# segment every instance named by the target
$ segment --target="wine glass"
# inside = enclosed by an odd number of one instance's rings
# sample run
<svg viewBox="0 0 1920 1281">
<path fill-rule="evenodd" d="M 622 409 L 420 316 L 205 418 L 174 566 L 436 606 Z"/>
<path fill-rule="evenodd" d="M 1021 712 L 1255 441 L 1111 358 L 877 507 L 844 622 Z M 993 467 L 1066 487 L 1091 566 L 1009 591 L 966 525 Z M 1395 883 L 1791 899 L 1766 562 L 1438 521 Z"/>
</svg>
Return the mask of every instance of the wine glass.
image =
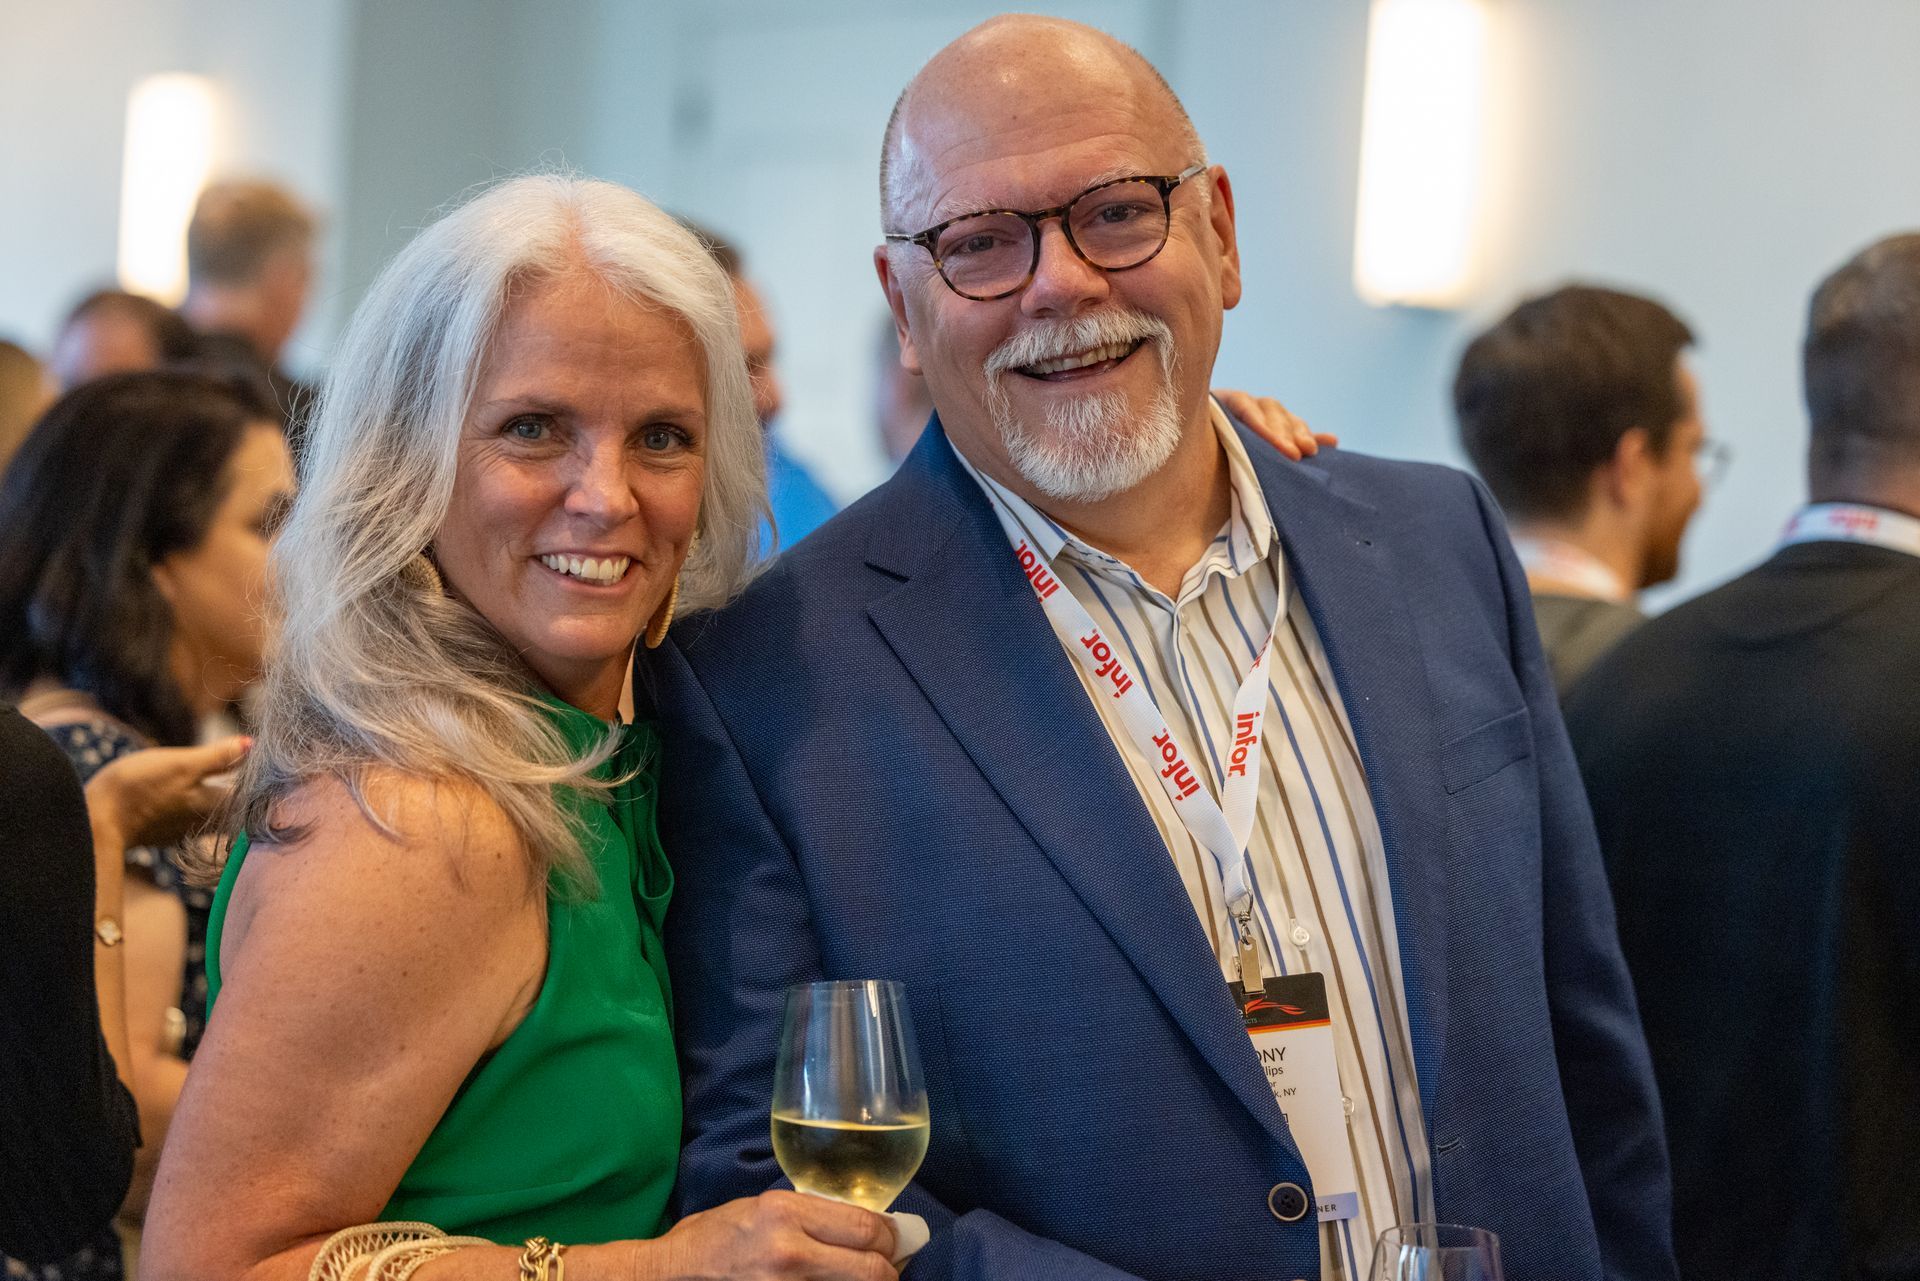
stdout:
<svg viewBox="0 0 1920 1281">
<path fill-rule="evenodd" d="M 916 1044 L 902 984 L 887 979 L 808 983 L 788 989 L 772 1104 L 771 1133 L 776 1160 L 798 1190 L 884 1212 L 917 1172 L 929 1143 L 929 1112 Z"/>
<path fill-rule="evenodd" d="M 1371 1269 L 1371 1281 L 1501 1281 L 1498 1238 L 1492 1232 L 1469 1226 L 1439 1223 L 1416 1223 L 1391 1226 L 1381 1234 L 1375 1247 Z"/>
</svg>

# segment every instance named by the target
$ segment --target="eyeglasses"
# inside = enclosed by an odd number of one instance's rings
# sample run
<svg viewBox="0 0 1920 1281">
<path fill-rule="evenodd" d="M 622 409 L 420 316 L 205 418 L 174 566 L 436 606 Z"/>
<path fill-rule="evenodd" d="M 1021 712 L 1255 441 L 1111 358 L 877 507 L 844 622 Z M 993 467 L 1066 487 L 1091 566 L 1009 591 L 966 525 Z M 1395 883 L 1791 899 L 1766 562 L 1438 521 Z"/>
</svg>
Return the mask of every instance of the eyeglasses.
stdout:
<svg viewBox="0 0 1920 1281">
<path fill-rule="evenodd" d="M 1171 177 L 1124 177 L 1092 186 L 1065 204 L 1041 211 L 985 210 L 956 217 L 914 234 L 886 233 L 885 240 L 918 245 L 929 252 L 943 280 L 956 293 L 971 300 L 992 301 L 1021 291 L 1035 277 L 1040 255 L 1040 223 L 1058 217 L 1068 243 L 1083 261 L 1103 271 L 1122 271 L 1146 264 L 1164 248 L 1169 234 L 1172 190 L 1204 171 L 1205 165 L 1194 165 Z"/>
<path fill-rule="evenodd" d="M 1704 437 L 1694 449 L 1695 467 L 1703 488 L 1713 488 L 1726 474 L 1732 461 L 1732 448 L 1726 442 Z"/>
</svg>

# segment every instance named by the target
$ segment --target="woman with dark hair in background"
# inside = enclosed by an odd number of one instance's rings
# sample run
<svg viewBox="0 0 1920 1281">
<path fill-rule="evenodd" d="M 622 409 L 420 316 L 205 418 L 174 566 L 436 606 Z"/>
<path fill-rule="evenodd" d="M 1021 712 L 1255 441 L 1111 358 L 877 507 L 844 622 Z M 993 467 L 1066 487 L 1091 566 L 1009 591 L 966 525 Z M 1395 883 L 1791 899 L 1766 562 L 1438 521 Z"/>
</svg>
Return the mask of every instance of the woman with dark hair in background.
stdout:
<svg viewBox="0 0 1920 1281">
<path fill-rule="evenodd" d="M 83 385 L 54 404 L 24 443 L 0 484 L 0 690 L 53 737 L 85 780 L 103 765 L 140 747 L 194 743 L 203 720 L 238 698 L 260 673 L 262 640 L 261 611 L 268 541 L 291 497 L 294 475 L 273 408 L 232 383 L 187 372 L 112 375 Z M 137 1216 L 205 1016 L 204 940 L 209 897 L 182 882 L 173 850 L 129 848 L 124 923 L 128 1026 L 144 1143 L 127 1209 Z M 109 1232 L 81 1259 L 49 1276 L 119 1276 L 118 1246 Z"/>
</svg>

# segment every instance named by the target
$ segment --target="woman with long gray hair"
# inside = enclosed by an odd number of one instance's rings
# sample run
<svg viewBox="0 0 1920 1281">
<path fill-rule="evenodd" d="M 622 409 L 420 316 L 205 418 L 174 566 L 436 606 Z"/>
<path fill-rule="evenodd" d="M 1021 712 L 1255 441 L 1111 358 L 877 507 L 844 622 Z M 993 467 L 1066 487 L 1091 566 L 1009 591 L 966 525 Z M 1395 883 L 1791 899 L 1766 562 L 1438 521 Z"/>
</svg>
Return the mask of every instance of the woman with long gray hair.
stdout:
<svg viewBox="0 0 1920 1281">
<path fill-rule="evenodd" d="M 656 739 L 649 724 L 620 725 L 617 708 L 637 638 L 656 644 L 677 610 L 718 604 L 742 586 L 765 500 L 760 440 L 728 282 L 696 239 L 639 196 L 606 183 L 543 176 L 501 183 L 419 235 L 388 266 L 353 319 L 313 420 L 299 495 L 272 557 L 276 596 L 258 732 L 235 798 L 242 835 L 225 864 L 213 908 L 206 963 L 215 1011 L 164 1153 L 140 1268 L 149 1281 L 322 1277 L 619 1277 L 890 1277 L 893 1228 L 856 1207 L 778 1192 L 692 1216 L 665 1230 L 682 1125 L 660 929 L 673 880 L 654 830 Z"/>
</svg>

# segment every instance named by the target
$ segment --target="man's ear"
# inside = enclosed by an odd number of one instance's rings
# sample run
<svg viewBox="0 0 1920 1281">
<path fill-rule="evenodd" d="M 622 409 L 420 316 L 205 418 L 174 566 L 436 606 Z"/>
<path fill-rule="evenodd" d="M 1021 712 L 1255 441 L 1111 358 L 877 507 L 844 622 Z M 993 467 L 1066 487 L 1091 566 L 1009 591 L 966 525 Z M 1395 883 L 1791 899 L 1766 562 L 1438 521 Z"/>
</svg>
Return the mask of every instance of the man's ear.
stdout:
<svg viewBox="0 0 1920 1281">
<path fill-rule="evenodd" d="M 1230 309 L 1236 306 L 1242 295 L 1242 283 L 1233 195 L 1229 179 L 1223 167 L 1216 165 L 1211 170 L 1211 200 L 1209 206 L 1209 221 L 1220 246 L 1222 258 L 1221 286 L 1223 308 Z"/>
<path fill-rule="evenodd" d="M 889 244 L 883 243 L 874 250 L 873 260 L 876 272 L 894 319 L 900 352 L 899 360 L 902 368 L 913 374 L 923 374 L 908 323 L 903 285 L 894 272 L 890 259 Z"/>
<path fill-rule="evenodd" d="M 1657 466 L 1658 460 L 1652 447 L 1650 434 L 1645 428 L 1633 427 L 1624 432 L 1617 442 L 1612 455 L 1603 466 L 1606 498 L 1617 508 L 1631 508 L 1638 505 L 1652 482 Z"/>
</svg>

